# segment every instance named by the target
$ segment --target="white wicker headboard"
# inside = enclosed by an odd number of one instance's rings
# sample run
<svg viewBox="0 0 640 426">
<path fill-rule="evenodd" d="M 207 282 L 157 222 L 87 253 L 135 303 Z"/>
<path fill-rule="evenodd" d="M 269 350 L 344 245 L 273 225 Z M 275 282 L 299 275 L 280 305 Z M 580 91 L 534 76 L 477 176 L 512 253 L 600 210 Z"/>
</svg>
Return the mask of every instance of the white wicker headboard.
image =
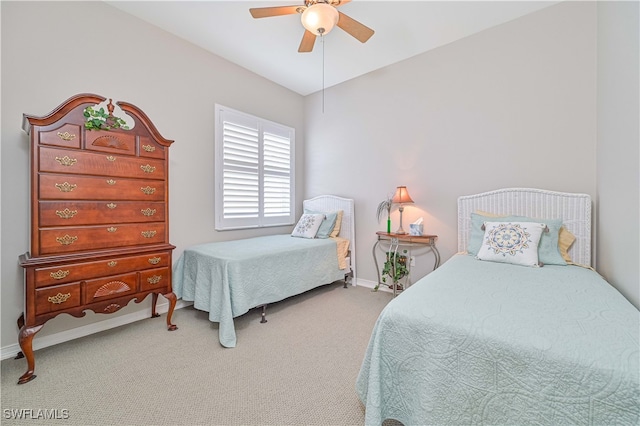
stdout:
<svg viewBox="0 0 640 426">
<path fill-rule="evenodd" d="M 356 283 L 356 266 L 355 223 L 354 200 L 331 195 L 322 195 L 303 201 L 303 208 L 323 212 L 334 212 L 340 210 L 344 211 L 339 236 L 350 240 L 350 257 L 351 267 L 353 274 L 353 278 L 352 282 Z"/>
<path fill-rule="evenodd" d="M 471 225 L 471 214 L 477 210 L 500 214 L 509 214 L 527 216 L 537 218 L 562 218 L 564 226 L 575 235 L 576 240 L 570 248 L 569 253 L 574 263 L 591 266 L 591 200 L 589 195 L 585 194 L 564 193 L 545 190 L 525 188 L 507 188 L 458 198 L 458 251 L 465 251 L 467 247 Z"/>
</svg>

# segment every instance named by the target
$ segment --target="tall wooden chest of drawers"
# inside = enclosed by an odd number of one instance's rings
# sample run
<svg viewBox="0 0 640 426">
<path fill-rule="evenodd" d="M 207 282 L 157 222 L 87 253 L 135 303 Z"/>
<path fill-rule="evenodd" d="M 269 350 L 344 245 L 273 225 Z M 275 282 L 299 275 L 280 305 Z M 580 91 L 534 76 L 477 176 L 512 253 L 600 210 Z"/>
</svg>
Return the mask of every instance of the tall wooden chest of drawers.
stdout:
<svg viewBox="0 0 640 426">
<path fill-rule="evenodd" d="M 62 313 L 82 318 L 87 310 L 106 314 L 116 312 L 134 299 L 138 303 L 152 293 L 152 316 L 157 317 L 156 304 L 159 293 L 168 299 L 167 325 L 170 331 L 177 329 L 170 321 L 177 300 L 171 286 L 172 251 L 175 247 L 169 243 L 168 200 L 168 150 L 173 141 L 163 138 L 144 112 L 133 105 L 123 102 L 114 103 L 98 95 L 80 94 L 67 100 L 44 118 L 24 114 L 23 128 L 30 138 L 31 158 L 31 206 L 30 251 L 20 256 L 20 264 L 25 270 L 25 310 L 18 320 L 20 346 L 28 364 L 28 371 L 18 379 L 19 385 L 34 379 L 35 360 L 32 345 L 34 336 L 48 320 Z"/>
</svg>

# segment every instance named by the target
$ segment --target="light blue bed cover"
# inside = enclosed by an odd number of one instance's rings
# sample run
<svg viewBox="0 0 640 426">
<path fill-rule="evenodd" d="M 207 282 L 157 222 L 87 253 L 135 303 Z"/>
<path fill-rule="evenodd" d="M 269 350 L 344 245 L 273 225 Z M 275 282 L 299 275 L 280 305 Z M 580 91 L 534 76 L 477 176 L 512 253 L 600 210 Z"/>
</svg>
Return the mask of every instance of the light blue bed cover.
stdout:
<svg viewBox="0 0 640 426">
<path fill-rule="evenodd" d="M 595 272 L 578 266 L 547 266 L 536 268 L 481 261 L 467 255 L 456 255 L 442 266 L 410 287 L 384 309 L 376 323 L 356 384 L 356 390 L 366 409 L 366 425 L 379 425 L 387 418 L 396 419 L 406 425 L 540 424 L 545 425 L 579 424 L 590 425 L 638 425 L 640 420 L 639 348 L 640 312 Z"/>
<path fill-rule="evenodd" d="M 251 238 L 247 239 L 203 244 L 190 247 L 183 252 L 173 270 L 173 290 L 177 297 L 187 301 L 193 301 L 196 309 L 209 312 L 209 321 L 219 322 L 219 342 L 226 347 L 235 347 L 237 342 L 233 319 L 262 304 L 273 303 L 309 290 L 344 278 L 345 270 L 339 270 L 336 243 L 333 239 L 316 239 L 296 238 L 285 234 Z"/>
</svg>

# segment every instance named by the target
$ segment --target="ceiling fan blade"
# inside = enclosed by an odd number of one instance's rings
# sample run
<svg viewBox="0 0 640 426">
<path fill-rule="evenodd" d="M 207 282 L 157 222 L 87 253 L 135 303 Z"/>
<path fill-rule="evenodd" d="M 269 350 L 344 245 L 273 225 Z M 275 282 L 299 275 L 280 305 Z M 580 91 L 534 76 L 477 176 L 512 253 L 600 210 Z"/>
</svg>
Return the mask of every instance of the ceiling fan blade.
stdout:
<svg viewBox="0 0 640 426">
<path fill-rule="evenodd" d="M 316 35 L 307 30 L 306 29 L 299 47 L 298 52 L 303 53 L 307 52 L 311 52 L 313 49 L 316 38 Z"/>
<path fill-rule="evenodd" d="M 337 12 L 339 13 L 339 19 L 337 25 L 339 27 L 364 44 L 374 33 L 375 31 L 341 12 Z"/>
<path fill-rule="evenodd" d="M 288 15 L 298 13 L 300 8 L 306 8 L 303 6 L 295 5 L 293 6 L 267 7 L 259 8 L 250 8 L 250 12 L 253 18 L 260 18 L 277 16 Z"/>
</svg>

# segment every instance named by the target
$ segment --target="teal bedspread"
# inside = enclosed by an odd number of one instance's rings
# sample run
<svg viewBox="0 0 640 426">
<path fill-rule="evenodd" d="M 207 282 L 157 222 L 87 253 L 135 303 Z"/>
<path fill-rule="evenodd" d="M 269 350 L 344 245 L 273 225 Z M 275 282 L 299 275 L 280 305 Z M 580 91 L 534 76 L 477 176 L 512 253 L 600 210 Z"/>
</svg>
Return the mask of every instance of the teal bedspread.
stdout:
<svg viewBox="0 0 640 426">
<path fill-rule="evenodd" d="M 296 238 L 286 234 L 198 245 L 186 249 L 177 262 L 173 270 L 173 290 L 177 297 L 187 301 L 193 301 L 196 309 L 209 312 L 210 321 L 219 322 L 219 341 L 225 347 L 236 347 L 236 336 L 233 319 L 260 305 L 276 302 L 312 289 L 344 278 L 345 270 L 339 270 L 335 240 L 329 239 L 314 239 Z"/>
<path fill-rule="evenodd" d="M 380 425 L 384 419 L 395 419 L 406 425 L 476 425 L 488 424 L 519 425 L 526 424 L 549 425 L 636 425 L 640 423 L 639 349 L 640 312 L 597 273 L 582 267 L 548 265 L 538 268 L 479 261 L 468 255 L 456 255 L 441 267 L 417 282 L 391 302 L 382 312 L 374 328 L 356 384 L 356 390 L 366 409 L 366 425 Z"/>
</svg>

